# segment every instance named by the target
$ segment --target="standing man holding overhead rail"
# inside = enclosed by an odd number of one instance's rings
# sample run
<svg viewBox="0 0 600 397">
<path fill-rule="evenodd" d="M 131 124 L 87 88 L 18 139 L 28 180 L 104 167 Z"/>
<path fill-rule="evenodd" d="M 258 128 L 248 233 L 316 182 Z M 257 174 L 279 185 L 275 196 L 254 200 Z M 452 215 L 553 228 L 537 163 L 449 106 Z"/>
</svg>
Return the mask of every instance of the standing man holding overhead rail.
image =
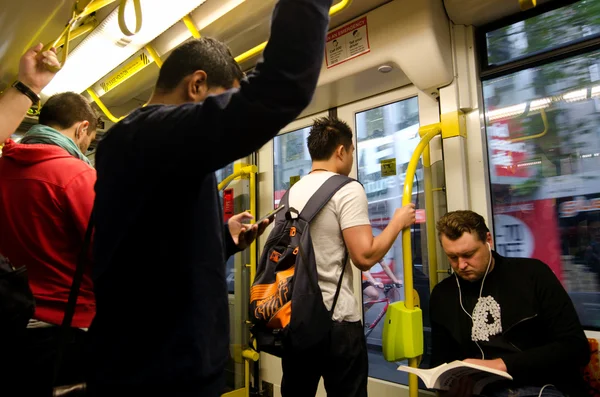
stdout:
<svg viewBox="0 0 600 397">
<path fill-rule="evenodd" d="M 265 228 L 246 230 L 236 218 L 223 228 L 223 217 L 214 172 L 229 163 L 256 151 L 299 115 L 312 99 L 323 61 L 325 40 L 332 0 L 279 0 L 273 15 L 270 40 L 255 71 L 246 80 L 225 44 L 212 39 L 192 40 L 175 49 L 163 65 L 149 105 L 134 112 L 111 129 L 99 146 L 96 157 L 98 180 L 96 187 L 95 218 L 96 222 L 94 279 L 97 302 L 97 315 L 90 329 L 94 365 L 89 382 L 93 393 L 104 396 L 126 391 L 132 395 L 193 396 L 213 397 L 222 394 L 224 383 L 224 368 L 229 356 L 229 318 L 225 265 L 226 256 L 247 245 Z"/>
</svg>

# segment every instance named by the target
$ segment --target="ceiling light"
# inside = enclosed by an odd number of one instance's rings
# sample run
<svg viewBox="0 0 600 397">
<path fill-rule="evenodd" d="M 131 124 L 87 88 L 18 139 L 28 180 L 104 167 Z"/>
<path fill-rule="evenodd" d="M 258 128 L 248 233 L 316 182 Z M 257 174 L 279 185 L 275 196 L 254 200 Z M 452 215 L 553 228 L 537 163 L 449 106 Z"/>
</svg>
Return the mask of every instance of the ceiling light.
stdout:
<svg viewBox="0 0 600 397">
<path fill-rule="evenodd" d="M 549 97 L 545 98 L 538 99 L 531 101 L 529 111 L 534 111 L 544 109 L 549 107 L 552 101 L 552 98 Z"/>
<path fill-rule="evenodd" d="M 520 104 L 494 110 L 488 112 L 487 115 L 490 121 L 517 116 L 523 114 L 526 108 L 526 103 L 522 103 Z"/>
<path fill-rule="evenodd" d="M 140 31 L 133 36 L 125 36 L 119 27 L 117 8 L 71 52 L 62 68 L 52 81 L 42 92 L 42 96 L 50 96 L 59 92 L 70 91 L 81 93 L 134 54 L 207 0 L 180 0 L 167 2 L 160 0 L 141 0 L 143 23 Z M 125 10 L 125 20 L 128 26 L 135 26 L 135 14 L 133 6 L 127 6 Z"/>
<path fill-rule="evenodd" d="M 574 102 L 582 100 L 585 100 L 587 97 L 587 90 L 586 88 L 578 90 L 572 91 L 563 95 L 562 98 L 567 102 Z"/>
</svg>

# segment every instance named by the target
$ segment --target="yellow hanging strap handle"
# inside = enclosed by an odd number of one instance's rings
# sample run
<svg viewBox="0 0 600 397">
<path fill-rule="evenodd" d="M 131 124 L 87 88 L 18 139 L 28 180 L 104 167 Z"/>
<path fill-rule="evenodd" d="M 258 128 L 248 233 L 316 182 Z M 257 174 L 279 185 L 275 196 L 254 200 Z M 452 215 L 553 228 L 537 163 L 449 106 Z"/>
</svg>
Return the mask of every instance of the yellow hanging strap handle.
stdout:
<svg viewBox="0 0 600 397">
<path fill-rule="evenodd" d="M 117 0 L 93 0 L 82 10 L 78 7 L 80 3 L 76 2 L 74 5 L 72 15 L 65 28 L 57 39 L 49 43 L 43 47 L 42 51 L 47 51 L 58 46 L 63 45 L 63 49 L 61 55 L 60 64 L 64 65 L 68 56 L 69 50 L 68 45 L 72 34 L 71 30 L 77 21 L 86 16 Z M 86 33 L 93 29 L 95 27 L 95 23 L 93 24 L 87 24 L 77 29 L 77 32 L 73 32 L 74 38 Z M 50 65 L 46 65 L 47 69 L 55 73 L 59 71 L 60 67 L 55 67 Z"/>
<path fill-rule="evenodd" d="M 44 65 L 47 69 L 55 73 L 59 71 L 60 69 L 65 63 L 68 56 L 69 48 L 69 42 L 71 35 L 71 30 L 73 26 L 79 18 L 79 17 L 74 8 L 71 18 L 67 24 L 65 28 L 59 37 L 54 41 L 46 45 L 41 51 L 46 51 L 57 46 L 60 41 L 64 38 L 64 42 L 60 62 L 61 67 L 57 67 L 50 65 Z"/>
<path fill-rule="evenodd" d="M 136 20 L 136 24 L 135 31 L 131 32 L 128 28 L 125 19 L 125 8 L 128 0 L 121 0 L 119 7 L 118 18 L 119 26 L 123 34 L 127 36 L 132 36 L 138 33 L 142 26 L 142 16 L 140 0 L 132 0 L 134 5 L 135 14 Z"/>
</svg>

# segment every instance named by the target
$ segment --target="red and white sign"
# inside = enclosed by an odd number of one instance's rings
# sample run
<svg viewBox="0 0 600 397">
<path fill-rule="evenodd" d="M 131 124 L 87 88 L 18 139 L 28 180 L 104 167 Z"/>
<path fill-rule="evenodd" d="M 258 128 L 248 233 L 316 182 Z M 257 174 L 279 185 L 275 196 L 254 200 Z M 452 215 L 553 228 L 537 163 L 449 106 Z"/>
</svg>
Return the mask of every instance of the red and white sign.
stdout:
<svg viewBox="0 0 600 397">
<path fill-rule="evenodd" d="M 488 139 L 488 143 L 491 154 L 491 162 L 493 166 L 493 175 L 498 178 L 507 177 L 527 179 L 533 175 L 536 164 L 535 162 L 528 161 L 528 155 L 526 146 L 524 142 L 513 142 L 511 138 L 510 127 L 509 123 L 503 122 L 497 122 L 487 127 Z"/>
<path fill-rule="evenodd" d="M 555 200 L 549 199 L 531 201 L 509 205 L 494 205 L 494 221 L 495 235 L 494 248 L 499 254 L 509 257 L 526 257 L 538 259 L 547 264 L 562 282 L 562 275 L 561 255 L 559 229 Z"/>
<path fill-rule="evenodd" d="M 368 33 L 367 16 L 345 25 L 329 33 L 326 42 L 326 60 L 327 68 L 331 68 L 352 59 L 370 52 L 370 47 Z"/>
</svg>

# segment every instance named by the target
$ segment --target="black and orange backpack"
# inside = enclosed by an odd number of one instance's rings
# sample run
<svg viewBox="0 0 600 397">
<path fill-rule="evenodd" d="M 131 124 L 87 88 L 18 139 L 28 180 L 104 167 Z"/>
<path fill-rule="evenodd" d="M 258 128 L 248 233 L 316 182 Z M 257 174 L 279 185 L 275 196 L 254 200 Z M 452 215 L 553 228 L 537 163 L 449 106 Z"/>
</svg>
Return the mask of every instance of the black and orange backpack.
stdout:
<svg viewBox="0 0 600 397">
<path fill-rule="evenodd" d="M 269 236 L 258 264 L 256 278 L 251 288 L 250 307 L 250 318 L 253 324 L 251 331 L 256 342 L 258 351 L 263 351 L 281 357 L 284 349 L 288 352 L 305 350 L 316 345 L 328 335 L 332 321 L 332 315 L 339 295 L 344 269 L 339 279 L 331 310 L 327 311 L 318 282 L 317 267 L 311 238 L 309 224 L 339 189 L 355 179 L 340 175 L 334 175 L 325 182 L 313 195 L 300 213 L 288 205 L 289 189 L 280 201 L 287 209 L 277 215 L 274 227 Z"/>
</svg>

